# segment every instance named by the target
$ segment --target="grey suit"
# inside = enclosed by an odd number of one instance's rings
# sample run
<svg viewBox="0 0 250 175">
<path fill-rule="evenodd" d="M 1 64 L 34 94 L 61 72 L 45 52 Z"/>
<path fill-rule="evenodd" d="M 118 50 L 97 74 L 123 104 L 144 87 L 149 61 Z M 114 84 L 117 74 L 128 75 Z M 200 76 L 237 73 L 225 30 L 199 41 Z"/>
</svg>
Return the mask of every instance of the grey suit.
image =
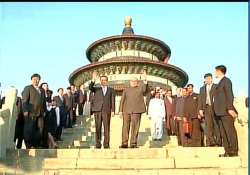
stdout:
<svg viewBox="0 0 250 175">
<path fill-rule="evenodd" d="M 176 103 L 175 108 L 173 116 L 174 114 L 174 116 L 183 118 L 184 116 L 184 109 L 185 101 L 186 97 L 176 97 Z M 176 121 L 177 127 L 177 133 L 178 145 L 182 145 L 183 147 L 186 138 L 185 137 L 183 130 L 182 124 L 183 126 L 183 122 L 182 120 L 178 120 Z"/>
<path fill-rule="evenodd" d="M 148 84 L 141 84 L 140 86 L 136 87 L 130 87 L 124 90 L 123 93 L 120 104 L 120 109 L 119 111 L 123 113 L 123 118 L 122 139 L 122 146 L 128 147 L 128 144 L 130 128 L 130 123 L 131 125 L 131 131 L 130 146 L 132 147 L 136 147 L 137 145 L 137 141 L 140 124 L 141 118 L 141 114 L 145 112 L 146 112 L 146 108 L 143 94 L 145 94 L 146 93 Z"/>
<path fill-rule="evenodd" d="M 73 117 L 73 113 L 74 97 L 72 95 L 64 94 L 65 104 L 66 122 L 67 120 L 66 125 L 66 126 L 71 128 L 72 127 Z"/>
<path fill-rule="evenodd" d="M 210 105 L 208 102 L 206 99 L 207 99 L 207 86 L 205 85 L 200 88 L 200 94 L 198 102 L 198 108 L 199 110 L 203 110 L 205 115 L 205 120 L 206 128 L 205 132 L 207 137 L 206 141 L 207 146 L 212 146 L 216 144 L 217 145 L 221 145 L 221 138 L 220 134 L 219 129 L 215 121 L 213 106 L 213 100 L 212 102 L 214 92 L 217 85 L 216 84 L 212 84 L 209 95 L 209 97 L 211 100 Z"/>
<path fill-rule="evenodd" d="M 106 93 L 104 95 L 103 92 L 102 87 L 96 87 L 94 86 L 95 82 L 91 82 L 89 86 L 89 88 L 94 95 L 92 96 L 91 101 L 91 110 L 94 114 L 95 118 L 96 136 L 96 148 L 101 148 L 101 133 L 102 123 L 104 127 L 104 148 L 109 148 L 110 134 L 110 128 L 111 112 L 115 112 L 115 93 L 113 89 L 114 88 L 107 87 Z"/>
<path fill-rule="evenodd" d="M 28 112 L 29 114 L 29 116 L 35 117 L 39 117 L 44 111 L 43 107 L 43 103 L 45 99 L 42 98 L 41 92 L 39 93 L 37 89 L 34 86 L 30 85 L 29 85 L 25 87 L 22 93 L 23 113 L 24 112 Z"/>
</svg>

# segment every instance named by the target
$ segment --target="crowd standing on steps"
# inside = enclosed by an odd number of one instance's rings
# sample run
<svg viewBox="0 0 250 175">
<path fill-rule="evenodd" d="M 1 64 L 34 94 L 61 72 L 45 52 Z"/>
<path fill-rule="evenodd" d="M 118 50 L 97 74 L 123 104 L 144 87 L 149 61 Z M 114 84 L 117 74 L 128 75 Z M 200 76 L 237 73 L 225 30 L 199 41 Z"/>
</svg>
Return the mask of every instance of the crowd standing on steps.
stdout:
<svg viewBox="0 0 250 175">
<path fill-rule="evenodd" d="M 138 148 L 138 138 L 141 119 L 143 113 L 146 113 L 151 121 L 151 134 L 153 143 L 161 141 L 164 134 L 171 136 L 177 136 L 178 145 L 185 147 L 201 147 L 205 146 L 209 147 L 220 146 L 224 147 L 225 153 L 219 156 L 226 157 L 238 156 L 238 139 L 236 130 L 234 124 L 235 119 L 238 117 L 238 113 L 233 104 L 234 98 L 231 80 L 226 76 L 227 68 L 223 64 L 215 67 L 214 73 L 217 83 L 213 83 L 213 77 L 212 73 L 205 73 L 204 78 L 203 85 L 200 89 L 199 94 L 193 91 L 195 85 L 189 84 L 185 87 L 178 87 L 174 96 L 170 87 L 155 87 L 151 89 L 148 84 L 146 70 L 141 74 L 140 79 L 133 77 L 130 81 L 130 86 L 123 90 L 119 108 L 119 115 L 123 121 L 121 136 L 122 140 L 120 148 Z M 27 149 L 34 148 L 58 148 L 59 142 L 62 141 L 62 133 L 65 128 L 77 127 L 77 112 L 79 116 L 89 116 L 93 114 L 95 119 L 96 135 L 96 149 L 102 148 L 110 149 L 110 125 L 111 119 L 115 114 L 115 92 L 113 88 L 109 86 L 108 77 L 104 75 L 100 76 L 100 86 L 96 86 L 97 74 L 93 71 L 92 78 L 89 84 L 89 90 L 84 83 L 78 89 L 73 84 L 65 88 L 59 87 L 56 94 L 49 88 L 49 84 L 45 82 L 40 84 L 41 76 L 36 73 L 31 76 L 31 84 L 24 87 L 22 93 L 22 97 L 17 97 L 16 105 L 18 113 L 16 122 L 14 142 L 16 142 L 16 148 L 22 148 L 23 140 Z M 104 143 L 101 142 L 102 125 L 104 132 Z M 4 103 L 5 97 L 0 99 L 0 108 Z M 248 107 L 248 98 L 245 99 L 246 106 Z"/>
</svg>

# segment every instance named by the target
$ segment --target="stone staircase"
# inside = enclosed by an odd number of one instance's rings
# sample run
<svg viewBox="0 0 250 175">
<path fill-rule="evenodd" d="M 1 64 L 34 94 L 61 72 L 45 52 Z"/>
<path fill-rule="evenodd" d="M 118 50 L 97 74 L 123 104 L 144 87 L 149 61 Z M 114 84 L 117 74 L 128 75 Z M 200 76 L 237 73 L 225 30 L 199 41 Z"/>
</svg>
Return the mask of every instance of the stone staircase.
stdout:
<svg viewBox="0 0 250 175">
<path fill-rule="evenodd" d="M 10 151 L 8 153 L 9 160 L 3 173 L 10 174 L 29 174 L 58 175 L 75 174 L 79 175 L 92 174 L 116 174 L 120 175 L 129 174 L 168 174 L 172 175 L 176 174 L 185 175 L 247 175 L 247 168 L 242 166 L 241 159 L 240 157 L 219 158 L 218 154 L 223 152 L 223 148 L 185 148 L 177 147 L 175 148 L 150 148 L 128 149 L 79 149 L 38 150 L 40 149 L 30 151 L 26 150 Z"/>
<path fill-rule="evenodd" d="M 153 142 L 150 135 L 150 120 L 145 116 L 142 117 L 138 144 L 140 147 L 136 149 L 119 149 L 121 138 L 121 132 L 122 120 L 117 116 L 113 117 L 111 121 L 111 149 L 94 149 L 95 143 L 95 130 L 93 117 L 78 116 L 77 121 L 77 127 L 65 129 L 62 136 L 63 141 L 59 143 L 59 149 L 39 149 L 27 150 L 23 149 L 19 150 L 7 150 L 7 158 L 0 163 L 0 175 L 3 174 L 62 175 L 74 174 L 81 175 L 104 175 L 108 174 L 127 175 L 159 175 L 163 174 L 174 175 L 246 175 L 248 171 L 247 164 L 242 160 L 242 156 L 238 157 L 234 157 L 220 158 L 218 155 L 225 152 L 222 147 L 182 147 L 178 146 L 176 137 L 170 137 L 164 134 L 163 141 Z"/>
<path fill-rule="evenodd" d="M 77 123 L 77 127 L 64 130 L 62 138 L 64 140 L 59 145 L 60 148 L 94 148 L 95 146 L 95 127 L 94 118 L 93 116 L 89 117 L 84 117 L 80 116 L 82 117 L 78 117 Z M 177 138 L 172 136 L 170 137 L 165 134 L 164 133 L 162 141 L 158 142 L 153 142 L 151 137 L 150 128 L 150 121 L 146 115 L 143 115 L 141 122 L 140 130 L 138 141 L 138 146 L 145 148 L 162 148 L 168 146 L 177 146 Z M 122 120 L 119 116 L 115 115 L 111 120 L 110 143 L 111 150 L 113 148 L 117 148 L 119 147 L 121 143 L 122 125 Z"/>
</svg>

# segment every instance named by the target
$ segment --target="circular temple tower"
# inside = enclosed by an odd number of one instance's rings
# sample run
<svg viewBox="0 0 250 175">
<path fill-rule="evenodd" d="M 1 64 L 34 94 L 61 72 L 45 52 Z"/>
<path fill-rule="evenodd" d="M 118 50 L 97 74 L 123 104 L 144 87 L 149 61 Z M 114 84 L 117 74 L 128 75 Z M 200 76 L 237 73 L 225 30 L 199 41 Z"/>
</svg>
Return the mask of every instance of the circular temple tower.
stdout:
<svg viewBox="0 0 250 175">
<path fill-rule="evenodd" d="M 165 88 L 171 87 L 174 94 L 177 87 L 181 87 L 185 86 L 188 80 L 188 76 L 185 71 L 175 66 L 168 63 L 171 53 L 169 46 L 162 41 L 151 37 L 139 35 L 135 35 L 131 26 L 132 20 L 130 17 L 125 17 L 125 26 L 121 35 L 110 36 L 96 41 L 89 46 L 86 51 L 86 55 L 91 64 L 86 65 L 75 70 L 69 77 L 69 82 L 79 87 L 81 84 L 85 84 L 87 88 L 90 80 L 91 80 L 93 71 L 96 71 L 97 75 L 107 75 L 109 79 L 109 85 L 114 88 L 118 96 L 120 96 L 123 89 L 129 86 L 129 81 L 132 77 L 136 77 L 140 78 L 141 73 L 146 69 L 149 86 L 151 88 L 158 86 Z"/>
</svg>

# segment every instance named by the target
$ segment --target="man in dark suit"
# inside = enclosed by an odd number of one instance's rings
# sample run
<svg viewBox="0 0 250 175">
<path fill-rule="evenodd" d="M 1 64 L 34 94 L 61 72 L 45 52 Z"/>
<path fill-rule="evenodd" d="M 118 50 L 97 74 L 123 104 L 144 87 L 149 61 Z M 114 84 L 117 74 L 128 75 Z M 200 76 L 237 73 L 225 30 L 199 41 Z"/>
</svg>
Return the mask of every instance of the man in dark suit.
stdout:
<svg viewBox="0 0 250 175">
<path fill-rule="evenodd" d="M 190 121 L 192 126 L 192 130 L 191 137 L 187 137 L 187 145 L 184 146 L 199 147 L 203 145 L 202 142 L 203 140 L 202 135 L 201 124 L 200 120 L 201 118 L 198 112 L 198 102 L 199 94 L 193 92 L 193 87 L 192 83 L 187 85 L 188 95 L 185 100 L 184 111 L 184 121 L 186 120 Z"/>
<path fill-rule="evenodd" d="M 72 128 L 73 116 L 73 109 L 74 101 L 74 97 L 72 95 L 70 86 L 69 88 L 68 86 L 66 94 L 63 95 L 63 96 L 65 100 L 65 105 L 66 121 L 67 121 L 66 124 L 67 122 L 66 126 L 70 128 Z"/>
<path fill-rule="evenodd" d="M 143 84 L 139 85 L 138 79 L 136 77 L 131 80 L 130 81 L 130 87 L 125 89 L 122 96 L 120 103 L 120 107 L 119 112 L 120 110 L 120 117 L 122 114 L 123 118 L 122 137 L 122 143 L 121 148 L 128 148 L 128 144 L 130 129 L 130 124 L 131 126 L 131 130 L 130 147 L 133 148 L 137 148 L 137 141 L 139 130 L 141 118 L 141 114 L 145 112 L 146 112 L 146 108 L 143 95 L 147 90 L 147 86 L 148 86 L 146 78 L 146 72 L 143 73 L 145 74 L 141 76 L 141 77 L 144 82 Z"/>
<path fill-rule="evenodd" d="M 185 100 L 187 96 L 187 88 L 178 88 L 177 94 L 175 100 L 175 108 L 173 116 L 174 114 L 174 119 L 176 122 L 177 128 L 176 132 L 178 141 L 178 145 L 179 145 L 183 146 L 187 144 L 187 140 L 184 134 L 183 127 L 183 123 L 184 115 Z"/>
<path fill-rule="evenodd" d="M 104 142 L 103 144 L 104 148 L 110 148 L 110 124 L 111 116 L 114 116 L 115 108 L 115 93 L 113 89 L 114 88 L 108 87 L 108 77 L 104 75 L 100 77 L 100 81 L 101 87 L 95 87 L 95 82 L 97 78 L 96 72 L 94 72 L 92 76 L 92 80 L 89 86 L 90 91 L 94 93 L 93 97 L 92 95 L 92 100 L 91 109 L 94 114 L 95 118 L 96 136 L 96 148 L 100 149 L 102 146 L 101 141 L 101 137 L 102 123 L 104 127 Z"/>
<path fill-rule="evenodd" d="M 40 124 L 39 126 L 39 121 L 44 119 L 43 118 L 44 110 L 43 106 L 45 98 L 44 100 L 42 97 L 41 92 L 38 85 L 41 78 L 39 74 L 33 74 L 31 77 L 31 85 L 26 86 L 23 91 L 22 94 L 22 106 L 24 118 L 24 137 L 26 148 L 38 148 L 40 145 L 42 133 L 41 134 L 42 129 Z"/>
<path fill-rule="evenodd" d="M 87 92 L 88 91 L 84 90 L 84 85 L 83 83 L 80 87 L 79 91 L 78 92 L 79 96 L 78 111 L 79 115 L 83 115 L 83 111 L 85 103 L 87 99 Z"/>
<path fill-rule="evenodd" d="M 62 129 L 66 127 L 66 118 L 65 103 L 64 92 L 63 88 L 60 88 L 57 90 L 58 94 L 57 96 L 54 96 L 53 101 L 55 101 L 56 105 L 59 109 L 60 118 L 59 122 L 60 121 L 58 126 L 56 130 L 56 140 L 58 141 L 62 141 L 61 137 L 62 131 Z"/>
<path fill-rule="evenodd" d="M 218 78 L 219 82 L 214 92 L 213 101 L 214 104 L 215 118 L 219 126 L 221 137 L 222 135 L 224 150 L 225 148 L 225 154 L 219 156 L 238 156 L 238 142 L 237 133 L 234 124 L 235 118 L 236 118 L 238 114 L 233 104 L 234 97 L 232 89 L 232 83 L 230 79 L 225 76 L 226 71 L 226 67 L 223 65 L 218 65 L 220 66 L 216 66 L 215 71 L 216 78 Z"/>
<path fill-rule="evenodd" d="M 210 73 L 208 73 L 204 75 L 205 84 L 200 89 L 200 93 L 198 105 L 199 111 L 199 113 L 201 117 L 205 117 L 206 135 L 206 145 L 209 146 L 220 146 L 221 144 L 221 142 L 220 133 L 215 121 L 214 115 L 213 104 L 212 98 L 216 87 L 216 84 L 213 83 L 212 74 Z"/>
<path fill-rule="evenodd" d="M 164 99 L 166 112 L 166 120 L 165 118 L 166 124 L 166 129 L 168 130 L 168 134 L 171 135 L 176 135 L 176 123 L 174 119 L 175 107 L 175 98 L 173 98 L 172 94 L 172 90 L 170 89 L 168 89 L 166 93 L 166 95 Z"/>
<path fill-rule="evenodd" d="M 76 126 L 76 111 L 79 100 L 79 94 L 77 90 L 75 85 L 73 84 L 70 85 L 72 95 L 74 99 L 73 110 L 73 125 Z"/>
</svg>

